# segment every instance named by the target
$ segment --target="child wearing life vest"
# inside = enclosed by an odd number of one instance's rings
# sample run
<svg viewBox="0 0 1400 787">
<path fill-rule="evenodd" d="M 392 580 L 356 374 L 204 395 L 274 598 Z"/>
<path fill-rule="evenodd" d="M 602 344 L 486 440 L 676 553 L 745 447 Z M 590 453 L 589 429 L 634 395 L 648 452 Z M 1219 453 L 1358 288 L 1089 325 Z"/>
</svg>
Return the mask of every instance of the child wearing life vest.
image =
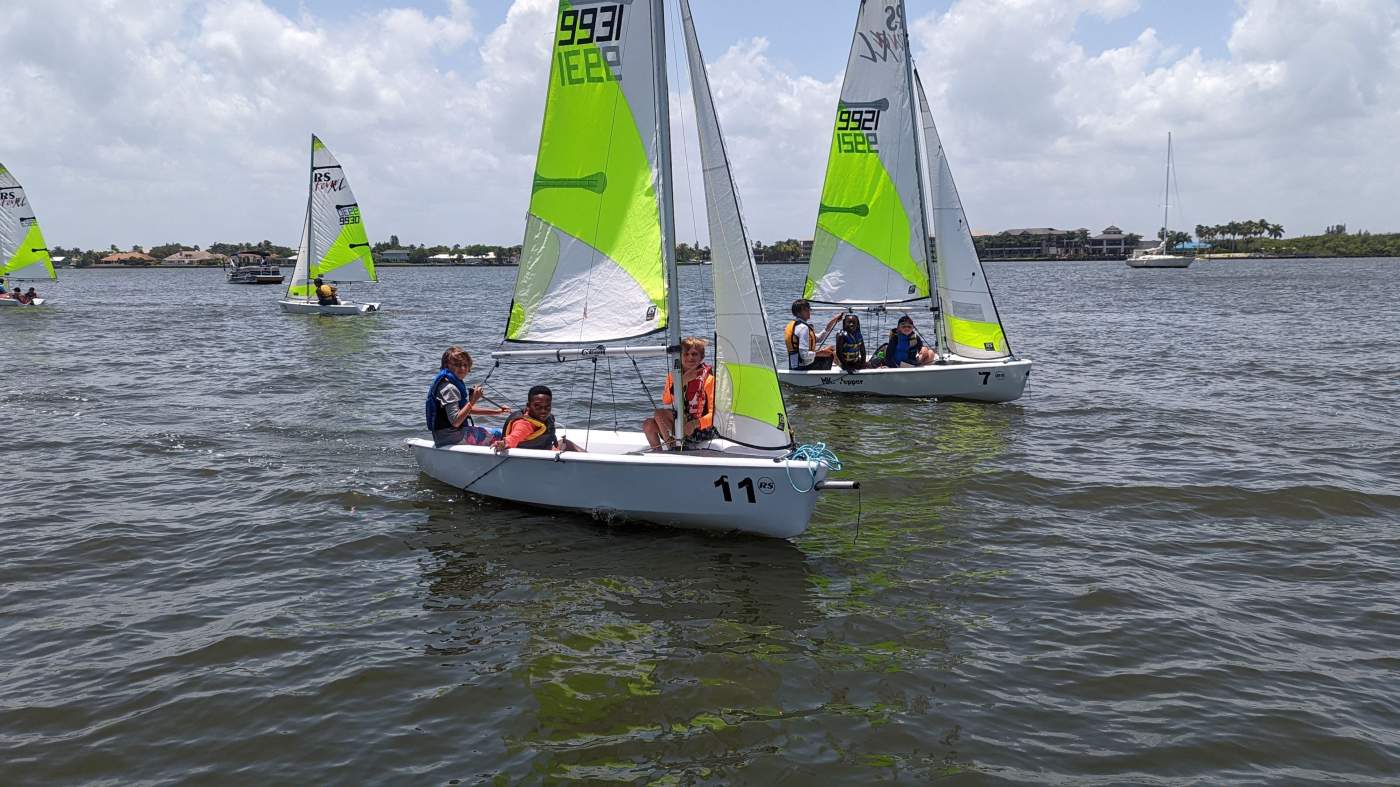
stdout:
<svg viewBox="0 0 1400 787">
<path fill-rule="evenodd" d="M 835 341 L 835 360 L 845 372 L 854 372 L 867 367 L 866 349 L 861 331 L 859 318 L 855 314 L 849 313 L 842 318 L 842 329 L 837 335 Z"/>
<path fill-rule="evenodd" d="M 555 421 L 552 415 L 552 391 L 544 385 L 536 385 L 528 391 L 526 408 L 513 414 L 507 419 L 502 436 L 491 445 L 497 453 L 506 454 L 511 448 L 584 452 L 583 450 L 567 438 L 557 437 L 555 431 Z"/>
<path fill-rule="evenodd" d="M 463 380 L 470 373 L 473 363 L 470 354 L 454 344 L 443 353 L 440 370 L 430 387 L 425 405 L 427 428 L 433 435 L 435 445 L 440 447 L 459 444 L 474 445 L 487 445 L 501 436 L 501 430 L 491 430 L 472 424 L 471 415 L 501 415 L 509 412 L 509 408 L 480 408 L 476 406 L 483 395 L 482 386 L 475 386 L 468 391 Z"/>
<path fill-rule="evenodd" d="M 711 367 L 704 362 L 707 342 L 700 337 L 685 337 L 681 343 L 681 356 L 682 378 L 686 403 L 686 415 L 683 435 L 688 438 L 712 429 L 714 409 L 714 377 Z M 643 421 L 642 428 L 652 449 L 659 449 L 664 444 L 670 444 L 675 438 L 676 410 L 668 408 L 655 409 L 653 416 Z M 663 405 L 674 405 L 674 376 L 669 371 L 663 393 Z"/>
</svg>

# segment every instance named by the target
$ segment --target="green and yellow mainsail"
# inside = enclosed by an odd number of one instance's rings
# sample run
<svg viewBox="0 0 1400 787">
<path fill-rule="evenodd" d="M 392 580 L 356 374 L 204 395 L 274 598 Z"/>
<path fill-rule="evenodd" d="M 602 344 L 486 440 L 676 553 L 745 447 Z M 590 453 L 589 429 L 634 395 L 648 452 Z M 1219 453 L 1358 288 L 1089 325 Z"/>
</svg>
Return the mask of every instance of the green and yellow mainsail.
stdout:
<svg viewBox="0 0 1400 787">
<path fill-rule="evenodd" d="M 0 163 L 0 277 L 18 279 L 57 279 L 44 236 L 23 188 L 5 166 Z"/>
<path fill-rule="evenodd" d="M 307 214 L 299 247 L 296 265 L 288 291 L 288 297 L 309 299 L 313 294 L 312 280 L 318 277 L 337 283 L 377 281 L 369 242 L 359 206 L 341 166 L 321 140 L 313 135 L 311 147 L 311 165 Z"/>
<path fill-rule="evenodd" d="M 681 0 L 681 10 L 700 144 L 711 251 L 714 299 L 716 399 L 713 422 L 718 434 L 730 440 L 759 448 L 780 449 L 792 445 L 785 407 L 779 388 L 757 273 L 743 223 L 738 199 L 688 1 Z"/>
<path fill-rule="evenodd" d="M 936 243 L 937 287 L 947 349 L 960 356 L 976 359 L 993 359 L 1009 357 L 1011 352 L 975 246 L 947 159 L 921 81 L 915 72 L 915 79 L 932 185 L 931 202 Z"/>
<path fill-rule="evenodd" d="M 927 225 L 923 205 L 904 5 L 901 0 L 862 0 L 839 102 L 817 220 L 813 249 L 803 296 L 821 302 L 844 304 L 907 302 L 929 297 Z"/>
<path fill-rule="evenodd" d="M 505 339 L 517 342 L 588 343 L 629 338 L 664 330 L 668 323 L 664 246 L 658 192 L 660 159 L 659 118 L 653 26 L 654 3 L 625 0 L 560 0 L 545 110 L 520 263 Z"/>
</svg>

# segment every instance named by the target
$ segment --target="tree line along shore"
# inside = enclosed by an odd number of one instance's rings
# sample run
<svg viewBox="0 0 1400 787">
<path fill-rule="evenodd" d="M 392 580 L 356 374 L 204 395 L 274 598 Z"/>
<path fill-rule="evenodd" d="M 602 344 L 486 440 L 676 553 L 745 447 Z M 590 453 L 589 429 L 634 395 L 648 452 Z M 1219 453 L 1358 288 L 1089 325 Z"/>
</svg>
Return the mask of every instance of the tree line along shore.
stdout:
<svg viewBox="0 0 1400 787">
<path fill-rule="evenodd" d="M 1285 238 L 1279 225 L 1260 221 L 1195 227 L 1195 242 L 1188 233 L 1175 231 L 1166 234 L 1173 248 L 1188 245 L 1196 255 L 1216 257 L 1331 258 L 1352 257 L 1400 257 L 1400 233 L 1348 232 L 1345 224 L 1331 225 L 1320 235 Z M 253 243 L 216 243 L 203 247 L 171 242 L 150 247 L 133 246 L 130 251 L 119 250 L 115 245 L 99 250 L 53 247 L 50 254 L 67 268 L 220 267 L 231 256 L 245 251 L 268 256 L 268 260 L 289 265 L 295 258 L 295 249 L 264 240 Z M 483 244 L 423 245 L 400 245 L 395 235 L 387 242 L 376 243 L 372 248 L 377 266 L 456 265 L 508 266 L 517 264 L 521 247 Z M 1045 244 L 1033 236 L 1000 234 L 975 236 L 974 241 L 984 260 L 1077 260 L 1105 258 L 1079 252 L 1061 239 L 1055 254 L 1044 254 Z M 803 263 L 810 257 L 812 242 L 790 238 L 770 244 L 754 242 L 755 259 L 764 263 Z M 696 264 L 709 259 L 709 248 L 699 244 L 681 243 L 677 245 L 677 261 L 683 264 Z M 1004 244 L 1009 240 L 1024 245 L 1024 255 L 1006 256 Z M 995 245 L 999 254 L 986 253 Z M 1165 232 L 1158 230 L 1157 239 L 1163 239 Z"/>
</svg>

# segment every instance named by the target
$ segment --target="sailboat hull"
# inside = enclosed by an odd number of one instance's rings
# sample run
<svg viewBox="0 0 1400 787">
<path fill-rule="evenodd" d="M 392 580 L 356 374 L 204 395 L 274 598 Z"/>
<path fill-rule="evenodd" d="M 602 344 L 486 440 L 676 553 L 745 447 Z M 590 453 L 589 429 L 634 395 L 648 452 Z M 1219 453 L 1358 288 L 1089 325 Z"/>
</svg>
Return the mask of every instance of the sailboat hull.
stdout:
<svg viewBox="0 0 1400 787">
<path fill-rule="evenodd" d="M 26 306 L 43 306 L 47 301 L 47 299 L 41 298 L 35 298 L 31 303 L 27 304 L 22 303 L 11 298 L 0 299 L 0 306 L 13 306 L 17 307 Z"/>
<path fill-rule="evenodd" d="M 283 300 L 278 302 L 284 312 L 299 314 L 315 314 L 331 316 L 350 316 L 378 312 L 380 308 L 380 303 L 356 303 L 344 302 L 333 305 L 322 305 L 305 301 L 293 300 Z"/>
<path fill-rule="evenodd" d="M 457 489 L 517 504 L 578 512 L 608 520 L 629 520 L 692 529 L 788 538 L 806 531 L 819 493 L 815 486 L 826 479 L 826 467 L 815 463 L 777 458 L 736 456 L 712 451 L 668 453 L 643 452 L 647 445 L 641 433 L 588 430 L 560 430 L 578 445 L 589 445 L 586 453 L 515 449 L 501 456 L 488 447 L 468 446 L 434 447 L 430 439 L 407 439 L 421 469 L 432 478 Z"/>
<path fill-rule="evenodd" d="M 837 369 L 825 371 L 800 371 L 778 370 L 779 381 L 795 387 L 830 391 L 838 393 L 916 398 L 929 398 L 992 402 L 1006 402 L 1020 399 L 1033 364 L 1028 358 L 1005 361 L 948 363 L 912 368 L 872 368 L 850 373 Z"/>
<path fill-rule="evenodd" d="M 1170 255 L 1143 255 L 1138 257 L 1128 259 L 1126 263 L 1129 267 L 1138 268 L 1188 268 L 1195 258 Z"/>
</svg>

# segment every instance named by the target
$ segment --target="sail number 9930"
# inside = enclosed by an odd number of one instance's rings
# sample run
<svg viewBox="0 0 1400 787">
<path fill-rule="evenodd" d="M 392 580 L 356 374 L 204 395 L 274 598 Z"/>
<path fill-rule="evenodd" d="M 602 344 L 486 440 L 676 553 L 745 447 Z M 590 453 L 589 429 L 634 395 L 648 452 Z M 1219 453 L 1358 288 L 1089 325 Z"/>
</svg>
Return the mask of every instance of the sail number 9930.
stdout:
<svg viewBox="0 0 1400 787">
<path fill-rule="evenodd" d="M 618 3 L 598 5 L 560 11 L 559 37 L 556 42 L 558 74 L 561 86 L 620 81 L 622 64 L 621 48 L 616 42 L 621 39 L 625 4 Z"/>
</svg>

